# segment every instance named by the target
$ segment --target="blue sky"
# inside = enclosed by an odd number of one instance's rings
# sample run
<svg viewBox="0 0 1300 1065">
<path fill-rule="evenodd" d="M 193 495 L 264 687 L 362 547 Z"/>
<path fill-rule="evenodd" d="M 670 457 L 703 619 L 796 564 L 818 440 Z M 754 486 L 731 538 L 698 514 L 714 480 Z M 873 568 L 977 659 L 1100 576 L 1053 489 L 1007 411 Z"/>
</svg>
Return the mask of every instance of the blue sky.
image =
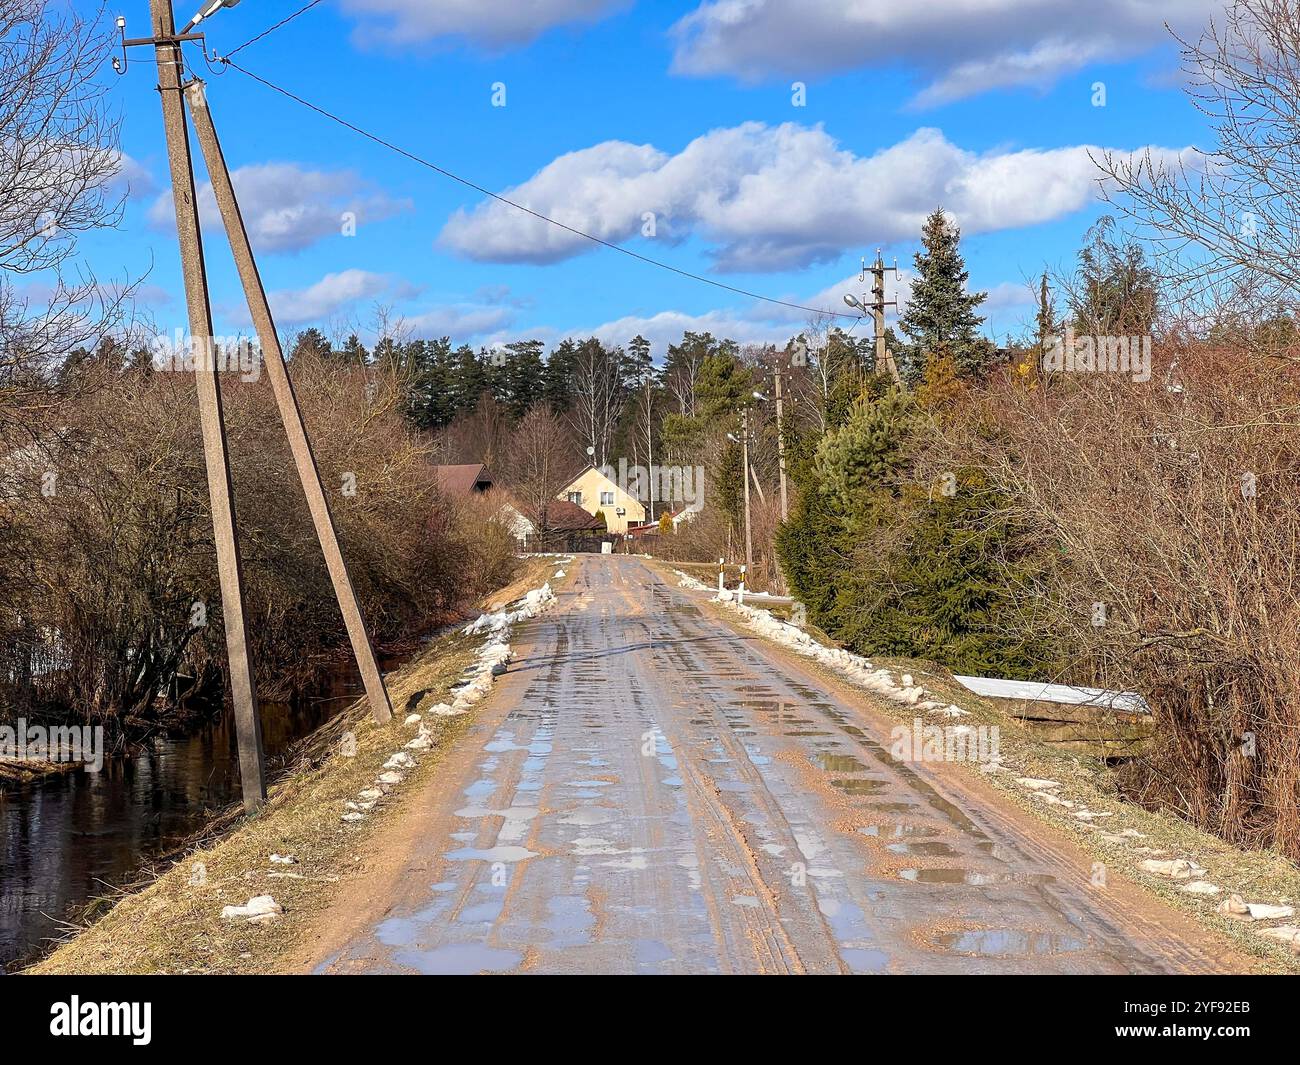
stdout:
<svg viewBox="0 0 1300 1065">
<path fill-rule="evenodd" d="M 941 0 L 908 6 L 889 0 L 726 0 L 720 3 L 581 0 L 328 0 L 235 57 L 245 67 L 449 170 L 637 251 L 748 290 L 835 310 L 876 247 L 909 266 L 922 215 L 941 202 L 962 224 L 973 286 L 990 291 L 989 330 L 1000 337 L 1029 320 L 1025 278 L 1068 261 L 1099 211 L 1087 148 L 1178 150 L 1205 140 L 1207 131 L 1178 88 L 1177 57 L 1161 21 L 1195 33 L 1215 5 L 1197 0 Z M 208 94 L 282 332 L 317 323 L 328 331 L 367 330 L 377 305 L 389 305 L 418 333 L 476 344 L 594 332 L 619 343 L 642 331 L 657 354 L 686 327 L 748 340 L 785 339 L 807 318 L 661 271 L 553 230 L 339 127 L 232 70 L 211 76 L 196 49 L 189 62 L 209 83 Z M 101 280 L 150 269 L 143 297 L 164 333 L 185 322 L 152 60 L 137 49 L 126 77 L 114 78 L 133 192 L 120 231 L 88 239 L 82 247 Z M 306 0 L 246 0 L 205 23 L 211 49 L 224 54 L 300 7 Z M 219 226 L 208 227 L 208 263 L 218 334 L 246 328 L 247 316 Z M 130 36 L 147 34 L 147 3 L 121 0 Z M 356 236 L 343 236 L 343 215 L 357 214 Z M 505 85 L 505 107 L 493 106 L 493 84 Z M 805 106 L 796 106 L 793 82 L 806 85 Z M 1093 106 L 1097 82 L 1105 83 L 1105 106 Z M 646 213 L 654 215 L 654 237 L 643 236 Z"/>
</svg>

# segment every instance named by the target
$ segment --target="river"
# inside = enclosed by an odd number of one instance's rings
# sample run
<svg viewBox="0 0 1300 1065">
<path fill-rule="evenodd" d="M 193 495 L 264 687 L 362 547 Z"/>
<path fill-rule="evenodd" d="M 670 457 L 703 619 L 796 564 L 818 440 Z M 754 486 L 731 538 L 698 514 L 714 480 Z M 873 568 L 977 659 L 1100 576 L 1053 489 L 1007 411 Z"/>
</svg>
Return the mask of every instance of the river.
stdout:
<svg viewBox="0 0 1300 1065">
<path fill-rule="evenodd" d="M 198 830 L 215 813 L 240 799 L 236 738 L 229 710 L 196 731 L 182 736 L 157 738 L 151 749 L 135 755 L 108 759 L 100 772 L 75 771 L 21 784 L 0 783 L 0 970 L 12 970 L 33 959 L 60 930 L 60 920 L 81 909 L 89 901 L 134 878 L 149 859 L 163 853 Z M 283 755 L 289 747 L 344 709 L 361 690 L 355 671 L 340 668 L 310 696 L 288 703 L 262 702 L 263 741 L 268 761 Z"/>
</svg>

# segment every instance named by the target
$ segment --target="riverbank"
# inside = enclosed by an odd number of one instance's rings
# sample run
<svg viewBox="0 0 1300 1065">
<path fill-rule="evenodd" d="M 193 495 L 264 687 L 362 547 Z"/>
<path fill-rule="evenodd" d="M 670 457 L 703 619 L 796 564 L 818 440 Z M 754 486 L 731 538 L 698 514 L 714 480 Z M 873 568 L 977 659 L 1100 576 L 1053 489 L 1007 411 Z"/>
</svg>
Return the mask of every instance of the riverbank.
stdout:
<svg viewBox="0 0 1300 1065">
<path fill-rule="evenodd" d="M 327 906 L 337 886 L 355 874 L 372 835 L 400 814 L 400 797 L 434 773 L 443 756 L 472 719 L 473 692 L 484 693 L 502 654 L 500 625 L 461 626 L 438 637 L 406 665 L 386 678 L 396 714 L 388 726 L 375 725 L 362 699 L 306 740 L 288 770 L 272 785 L 266 809 L 250 819 L 229 811 L 214 822 L 207 836 L 144 888 L 119 899 L 109 912 L 26 971 L 33 973 L 256 973 L 274 971 L 281 956 Z M 491 615 L 546 582 L 561 568 L 555 559 L 529 558 L 511 585 L 480 605 Z M 453 706 L 469 712 L 444 716 Z"/>
</svg>

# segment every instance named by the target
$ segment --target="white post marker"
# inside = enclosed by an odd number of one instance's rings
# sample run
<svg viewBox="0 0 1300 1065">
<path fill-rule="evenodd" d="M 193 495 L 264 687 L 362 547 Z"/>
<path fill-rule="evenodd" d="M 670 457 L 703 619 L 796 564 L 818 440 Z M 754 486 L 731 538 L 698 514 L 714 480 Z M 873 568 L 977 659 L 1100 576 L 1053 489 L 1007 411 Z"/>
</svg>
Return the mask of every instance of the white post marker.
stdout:
<svg viewBox="0 0 1300 1065">
<path fill-rule="evenodd" d="M 738 592 L 738 605 L 744 606 L 745 578 L 747 571 L 747 564 L 741 564 L 740 568 L 741 574 Z"/>
<path fill-rule="evenodd" d="M 724 559 L 720 557 L 719 562 L 718 589 L 719 597 L 720 599 L 725 589 L 724 586 Z"/>
</svg>

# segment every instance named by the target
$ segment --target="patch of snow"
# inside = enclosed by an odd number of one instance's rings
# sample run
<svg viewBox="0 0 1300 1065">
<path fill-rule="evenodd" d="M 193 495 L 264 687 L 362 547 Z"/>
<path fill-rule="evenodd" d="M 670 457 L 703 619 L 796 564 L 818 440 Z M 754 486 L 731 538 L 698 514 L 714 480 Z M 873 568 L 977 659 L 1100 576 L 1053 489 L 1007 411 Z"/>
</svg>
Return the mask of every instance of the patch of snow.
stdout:
<svg viewBox="0 0 1300 1065">
<path fill-rule="evenodd" d="M 1260 903 L 1246 903 L 1251 920 L 1270 920 L 1291 918 L 1295 915 L 1294 907 Z"/>
<path fill-rule="evenodd" d="M 896 683 L 889 670 L 875 668 L 868 659 L 843 649 L 829 647 L 819 642 L 802 629 L 777 617 L 769 611 L 736 603 L 730 589 L 715 595 L 712 601 L 725 604 L 734 610 L 762 635 L 828 667 L 869 692 L 893 702 L 916 707 L 928 694 L 923 687 L 914 684 L 908 674 L 899 679 L 904 683 Z"/>
<path fill-rule="evenodd" d="M 1258 929 L 1257 934 L 1280 942 L 1288 946 L 1296 953 L 1300 953 L 1300 926 L 1289 925 Z"/>
<path fill-rule="evenodd" d="M 296 864 L 296 858 L 291 855 L 281 855 L 273 853 L 269 858 L 270 863 L 275 864 L 280 864 L 289 865 Z"/>
<path fill-rule="evenodd" d="M 1195 880 L 1182 886 L 1180 890 L 1191 894 L 1210 895 L 1217 895 L 1223 890 L 1216 885 L 1204 880 Z"/>
<path fill-rule="evenodd" d="M 692 590 L 709 590 L 708 586 L 701 582 L 697 579 L 679 570 L 674 569 L 672 572 L 679 578 L 679 587 L 686 588 Z"/>
<path fill-rule="evenodd" d="M 244 906 L 224 906 L 221 913 L 221 920 L 243 920 L 253 923 L 267 923 L 278 918 L 283 912 L 282 908 L 270 895 L 252 896 Z"/>
<path fill-rule="evenodd" d="M 1185 859 L 1164 860 L 1148 859 L 1140 863 L 1139 868 L 1147 872 L 1178 880 L 1188 880 L 1202 876 L 1206 870 Z"/>
</svg>

